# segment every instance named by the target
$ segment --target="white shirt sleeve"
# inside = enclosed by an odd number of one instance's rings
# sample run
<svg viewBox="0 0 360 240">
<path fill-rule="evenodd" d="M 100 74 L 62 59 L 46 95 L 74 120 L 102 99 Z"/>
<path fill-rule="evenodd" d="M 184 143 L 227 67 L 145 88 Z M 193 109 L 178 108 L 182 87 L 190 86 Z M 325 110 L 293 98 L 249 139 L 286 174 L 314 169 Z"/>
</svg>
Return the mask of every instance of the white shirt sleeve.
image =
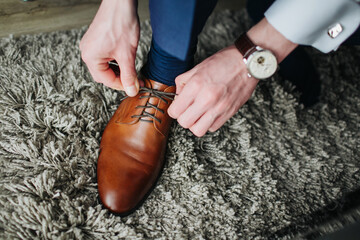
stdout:
<svg viewBox="0 0 360 240">
<path fill-rule="evenodd" d="M 325 53 L 335 50 L 357 29 L 360 23 L 360 6 L 355 0 L 276 0 L 269 9 L 265 12 L 265 16 L 270 24 L 289 40 L 295 43 L 303 45 L 310 45 Z"/>
</svg>

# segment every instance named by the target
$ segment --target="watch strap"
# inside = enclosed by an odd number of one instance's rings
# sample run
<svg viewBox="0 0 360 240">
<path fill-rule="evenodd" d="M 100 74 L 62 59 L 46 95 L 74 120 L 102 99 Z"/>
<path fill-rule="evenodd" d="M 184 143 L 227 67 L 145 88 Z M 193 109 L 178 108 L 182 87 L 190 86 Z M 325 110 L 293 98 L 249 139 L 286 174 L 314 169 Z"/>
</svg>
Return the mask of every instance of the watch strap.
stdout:
<svg viewBox="0 0 360 240">
<path fill-rule="evenodd" d="M 236 47 L 243 56 L 244 59 L 248 58 L 255 50 L 256 52 L 256 46 L 249 38 L 246 33 L 241 34 L 239 38 L 238 37 L 234 43 Z"/>
</svg>

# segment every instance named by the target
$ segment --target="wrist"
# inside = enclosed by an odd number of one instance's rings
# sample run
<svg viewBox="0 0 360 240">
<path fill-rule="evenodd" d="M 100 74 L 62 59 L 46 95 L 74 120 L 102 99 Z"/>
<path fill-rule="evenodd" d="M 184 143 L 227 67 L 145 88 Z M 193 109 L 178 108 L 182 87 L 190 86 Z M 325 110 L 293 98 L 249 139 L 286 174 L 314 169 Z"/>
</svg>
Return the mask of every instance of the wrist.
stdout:
<svg viewBox="0 0 360 240">
<path fill-rule="evenodd" d="M 259 46 L 264 49 L 270 50 L 275 56 L 278 62 L 279 63 L 297 47 L 298 45 L 292 42 L 287 39 L 279 32 L 264 18 L 260 22 L 251 28 L 247 33 L 248 36 L 254 44 Z"/>
</svg>

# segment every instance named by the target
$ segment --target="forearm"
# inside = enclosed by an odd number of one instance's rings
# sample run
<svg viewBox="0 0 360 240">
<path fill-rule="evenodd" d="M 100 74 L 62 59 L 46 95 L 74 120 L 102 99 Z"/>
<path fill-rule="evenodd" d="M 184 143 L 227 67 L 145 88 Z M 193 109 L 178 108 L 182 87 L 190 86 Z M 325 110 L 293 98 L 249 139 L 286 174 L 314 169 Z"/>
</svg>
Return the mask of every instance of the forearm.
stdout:
<svg viewBox="0 0 360 240">
<path fill-rule="evenodd" d="M 292 42 L 287 39 L 279 32 L 268 22 L 266 18 L 263 18 L 261 21 L 250 29 L 247 34 L 250 39 L 252 40 L 255 45 L 257 45 L 274 53 L 279 63 L 296 48 L 298 44 Z"/>
</svg>

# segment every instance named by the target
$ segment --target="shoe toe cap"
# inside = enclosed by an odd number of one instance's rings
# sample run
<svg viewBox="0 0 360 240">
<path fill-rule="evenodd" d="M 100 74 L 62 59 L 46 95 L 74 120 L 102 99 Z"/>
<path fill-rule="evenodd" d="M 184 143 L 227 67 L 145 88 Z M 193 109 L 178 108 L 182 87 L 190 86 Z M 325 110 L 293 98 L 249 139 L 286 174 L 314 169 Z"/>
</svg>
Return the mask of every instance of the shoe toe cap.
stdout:
<svg viewBox="0 0 360 240">
<path fill-rule="evenodd" d="M 132 159 L 121 153 L 115 154 L 116 158 L 108 158 L 109 154 L 103 154 L 107 151 L 103 151 L 99 156 L 97 174 L 98 188 L 100 199 L 103 205 L 111 211 L 115 213 L 122 214 L 130 212 L 137 206 L 145 195 L 149 188 L 149 183 L 151 183 L 151 177 L 150 170 L 147 166 L 143 166 Z"/>
<path fill-rule="evenodd" d="M 126 191 L 121 191 L 118 189 L 117 190 L 113 190 L 113 191 L 109 190 L 101 192 L 99 190 L 100 196 L 100 198 L 103 205 L 112 212 L 120 214 L 123 214 L 129 212 L 136 206 L 137 202 L 133 200 L 133 196 L 129 196 L 128 192 Z"/>
</svg>

